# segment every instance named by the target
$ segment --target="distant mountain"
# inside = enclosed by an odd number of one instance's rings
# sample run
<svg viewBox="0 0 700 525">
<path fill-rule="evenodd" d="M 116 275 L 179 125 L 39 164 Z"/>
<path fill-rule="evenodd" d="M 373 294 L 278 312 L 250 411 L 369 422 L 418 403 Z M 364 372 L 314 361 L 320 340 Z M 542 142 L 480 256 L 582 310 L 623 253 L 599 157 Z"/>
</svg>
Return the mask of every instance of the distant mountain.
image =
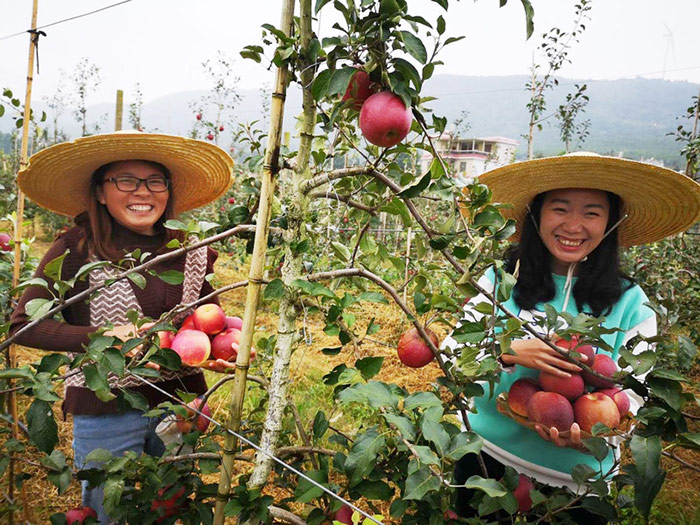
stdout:
<svg viewBox="0 0 700 525">
<path fill-rule="evenodd" d="M 686 82 L 639 79 L 604 81 L 560 79 L 560 85 L 547 94 L 547 114 L 551 114 L 574 88 L 574 83 L 588 85 L 589 104 L 581 118 L 591 120 L 590 135 L 580 149 L 635 158 L 654 158 L 663 160 L 667 166 L 678 167 L 682 165 L 678 145 L 669 134 L 679 125 L 677 117 L 684 114 L 697 92 L 697 85 Z M 530 94 L 525 90 L 526 76 L 479 77 L 470 76 L 437 75 L 426 84 L 423 95 L 438 97 L 428 105 L 439 116 L 445 116 L 453 123 L 465 109 L 468 113 L 469 134 L 476 137 L 501 136 L 520 140 L 521 144 L 518 156 L 522 157 L 526 149 L 525 138 L 528 119 L 526 105 Z M 143 105 L 142 121 L 147 130 L 188 135 L 195 122 L 191 103 L 207 93 L 200 91 L 187 91 L 164 96 Z M 263 121 L 262 91 L 256 90 L 240 90 L 241 100 L 236 109 L 235 117 L 238 122 Z M 537 155 L 557 154 L 563 150 L 554 117 L 545 121 L 543 131 L 536 133 L 534 149 Z M 111 129 L 114 121 L 113 106 L 105 103 L 89 107 L 88 114 L 92 122 L 98 122 L 102 130 Z M 285 130 L 294 130 L 294 117 L 301 112 L 301 98 L 298 88 L 292 88 L 288 94 L 285 116 Z M 71 136 L 79 136 L 80 130 L 67 109 L 58 126 Z M 14 122 L 6 115 L 0 121 L 0 132 L 10 133 Z M 0 135 L 0 148 L 7 142 Z"/>
</svg>

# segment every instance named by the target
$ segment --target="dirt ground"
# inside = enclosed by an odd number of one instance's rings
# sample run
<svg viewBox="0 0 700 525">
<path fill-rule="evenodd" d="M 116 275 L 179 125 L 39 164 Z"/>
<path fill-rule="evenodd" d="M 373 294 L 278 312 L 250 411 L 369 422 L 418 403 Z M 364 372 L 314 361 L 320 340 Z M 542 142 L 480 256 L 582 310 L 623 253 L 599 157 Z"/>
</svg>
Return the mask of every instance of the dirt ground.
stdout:
<svg viewBox="0 0 700 525">
<path fill-rule="evenodd" d="M 363 305 L 358 314 L 358 322 L 361 326 L 373 317 L 382 328 L 360 347 L 333 357 L 326 356 L 319 352 L 321 348 L 337 345 L 337 338 L 330 337 L 323 333 L 323 324 L 316 318 L 300 319 L 298 328 L 306 330 L 311 341 L 295 353 L 292 368 L 295 380 L 303 383 L 310 376 L 320 377 L 339 363 L 352 364 L 357 357 L 382 356 L 386 358 L 377 379 L 395 383 L 411 391 L 425 389 L 427 385 L 440 375 L 439 367 L 433 363 L 421 369 L 414 370 L 401 365 L 396 356 L 395 346 L 399 336 L 409 325 L 399 310 L 394 306 L 372 303 Z M 30 476 L 19 495 L 27 512 L 22 518 L 32 523 L 48 523 L 48 516 L 55 512 L 63 511 L 80 505 L 80 491 L 77 482 L 72 483 L 66 494 L 58 496 L 56 489 L 46 481 L 44 474 L 38 466 L 24 462 L 19 468 Z M 687 469 L 679 469 L 674 462 L 664 461 L 665 465 L 669 470 L 668 477 L 657 503 L 663 507 L 665 513 L 679 513 L 679 523 L 683 523 L 681 516 L 692 516 L 699 503 L 697 488 L 700 484 L 700 474 Z M 217 264 L 218 286 L 246 278 L 246 269 L 236 267 L 229 258 L 222 256 Z M 233 291 L 222 296 L 222 305 L 229 315 L 242 315 L 246 292 L 242 289 Z M 70 417 L 65 421 L 56 413 L 60 435 L 59 449 L 71 458 L 72 423 Z M 258 316 L 256 326 L 259 333 L 270 334 L 274 333 L 276 322 L 275 312 L 263 307 Z M 210 402 L 214 418 L 223 420 L 228 400 L 222 397 L 213 397 Z M 20 363 L 37 362 L 43 354 L 39 351 L 19 348 L 17 353 Z M 688 452 L 681 456 L 695 464 L 700 464 L 700 454 Z M 216 374 L 207 371 L 209 384 L 216 380 Z M 446 331 L 444 327 L 432 327 L 443 336 Z M 281 491 L 273 495 L 280 498 L 290 496 Z M 20 409 L 26 409 L 26 398 L 21 400 Z M 219 476 L 214 475 L 205 481 L 215 482 Z M 700 431 L 700 426 L 693 431 Z"/>
</svg>

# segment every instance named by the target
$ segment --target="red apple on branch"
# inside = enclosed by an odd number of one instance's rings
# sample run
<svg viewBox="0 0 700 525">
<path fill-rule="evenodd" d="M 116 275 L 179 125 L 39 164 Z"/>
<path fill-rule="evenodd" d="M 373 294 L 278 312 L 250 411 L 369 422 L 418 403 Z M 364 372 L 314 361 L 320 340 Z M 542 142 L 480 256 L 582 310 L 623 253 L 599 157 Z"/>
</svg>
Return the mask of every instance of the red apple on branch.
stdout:
<svg viewBox="0 0 700 525">
<path fill-rule="evenodd" d="M 352 517 L 353 513 L 353 509 L 347 505 L 344 504 L 333 516 L 334 521 L 337 521 L 345 525 L 353 525 Z"/>
<path fill-rule="evenodd" d="M 606 354 L 596 354 L 593 362 L 589 365 L 592 370 L 604 376 L 611 377 L 618 371 L 617 365 L 611 357 Z M 586 384 L 598 388 L 611 388 L 615 386 L 614 382 L 599 378 L 584 370 L 582 376 Z"/>
<path fill-rule="evenodd" d="M 384 91 L 370 96 L 362 106 L 359 119 L 360 127 L 363 135 L 369 143 L 382 147 L 390 147 L 396 145 L 404 139 L 410 130 L 412 119 L 411 107 L 407 108 L 402 99 L 398 96 L 388 91 Z"/>
<path fill-rule="evenodd" d="M 436 357 L 427 343 L 421 336 L 416 328 L 413 327 L 408 330 L 400 337 L 397 348 L 398 356 L 401 362 L 405 365 L 414 368 L 420 368 L 426 365 Z M 437 335 L 426 327 L 425 329 L 426 333 L 435 346 L 439 346 L 439 341 Z"/>
<path fill-rule="evenodd" d="M 211 417 L 211 412 L 209 407 L 206 403 L 202 408 L 202 398 L 199 397 L 187 404 L 188 410 L 187 416 L 183 419 L 181 416 L 177 415 L 177 427 L 180 432 L 184 434 L 192 431 L 196 421 L 196 429 L 203 433 L 206 431 L 210 423 L 209 419 L 201 416 L 194 411 L 188 408 L 192 408 L 199 411 L 206 416 Z"/>
<path fill-rule="evenodd" d="M 1 233 L 0 234 L 0 250 L 5 251 L 9 251 L 12 249 L 11 248 L 10 244 L 12 239 L 10 235 L 7 233 L 3 232 Z"/>
<path fill-rule="evenodd" d="M 158 523 L 163 521 L 168 518 L 176 516 L 181 512 L 183 505 L 177 502 L 185 494 L 185 487 L 180 487 L 169 499 L 163 499 L 163 497 L 172 487 L 166 487 L 168 488 L 159 489 L 157 498 L 152 503 L 150 510 L 158 512 L 158 509 L 163 509 L 162 514 L 156 521 Z"/>
<path fill-rule="evenodd" d="M 358 71 L 352 75 L 345 93 L 341 100 L 344 102 L 349 100 L 352 101 L 352 107 L 356 110 L 361 110 L 363 104 L 373 93 L 371 86 L 371 81 L 367 72 L 359 68 Z"/>
<path fill-rule="evenodd" d="M 72 509 L 66 512 L 65 515 L 66 521 L 68 525 L 75 525 L 73 524 L 82 525 L 86 519 L 90 517 L 97 520 L 97 512 L 90 507 L 81 507 L 76 509 Z"/>
<path fill-rule="evenodd" d="M 522 513 L 528 512 L 532 506 L 532 501 L 529 492 L 535 488 L 533 482 L 529 477 L 519 473 L 519 483 L 513 493 L 518 504 L 518 510 Z"/>
</svg>

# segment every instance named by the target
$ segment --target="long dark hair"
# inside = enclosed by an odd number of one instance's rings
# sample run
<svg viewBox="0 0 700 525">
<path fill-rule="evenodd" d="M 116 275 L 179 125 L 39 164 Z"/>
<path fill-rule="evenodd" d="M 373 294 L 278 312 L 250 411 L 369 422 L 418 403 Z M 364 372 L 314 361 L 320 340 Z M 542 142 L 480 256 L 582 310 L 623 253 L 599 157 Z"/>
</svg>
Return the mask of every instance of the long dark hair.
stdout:
<svg viewBox="0 0 700 525">
<path fill-rule="evenodd" d="M 91 175 L 89 191 L 88 209 L 75 217 L 75 224 L 83 230 L 84 234 L 81 249 L 86 247 L 91 255 L 95 255 L 99 259 L 104 260 L 117 261 L 123 258 L 124 250 L 115 246 L 113 234 L 115 223 L 106 206 L 100 203 L 98 199 L 98 190 L 104 183 L 104 176 L 114 165 L 122 161 L 116 161 L 101 166 Z M 175 238 L 181 241 L 183 236 L 181 231 L 167 229 L 163 226 L 166 221 L 175 218 L 173 202 L 173 195 L 171 191 L 163 214 L 154 226 L 156 231 L 165 235 L 161 251 L 165 251 L 165 245 L 171 240 Z M 170 181 L 171 177 L 168 168 L 159 163 L 145 160 L 139 160 L 158 170 Z"/>
<path fill-rule="evenodd" d="M 506 269 L 510 274 L 515 270 L 516 262 L 520 260 L 518 280 L 514 288 L 514 301 L 523 309 L 532 310 L 537 304 L 552 300 L 555 295 L 555 287 L 551 272 L 551 255 L 542 241 L 535 225 L 539 225 L 541 212 L 546 192 L 536 196 L 530 206 L 530 210 L 523 220 L 521 238 L 519 243 L 510 247 L 506 253 Z M 620 270 L 619 248 L 617 228 L 604 238 L 597 248 L 583 262 L 579 263 L 577 281 L 573 288 L 573 296 L 579 311 L 585 311 L 595 316 L 607 315 L 626 289 L 633 285 L 633 280 Z M 609 206 L 609 214 L 606 232 L 619 221 L 621 204 L 619 196 L 607 191 Z"/>
</svg>

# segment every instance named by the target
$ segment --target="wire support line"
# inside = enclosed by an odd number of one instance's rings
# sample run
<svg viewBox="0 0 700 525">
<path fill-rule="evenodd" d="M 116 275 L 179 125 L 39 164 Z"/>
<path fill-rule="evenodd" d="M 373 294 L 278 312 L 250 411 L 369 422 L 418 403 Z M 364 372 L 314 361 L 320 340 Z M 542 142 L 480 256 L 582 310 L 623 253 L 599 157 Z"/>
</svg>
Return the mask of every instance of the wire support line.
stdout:
<svg viewBox="0 0 700 525">
<path fill-rule="evenodd" d="M 274 461 L 284 468 L 296 474 L 324 492 L 333 498 L 344 503 L 359 513 L 366 518 L 379 525 L 383 525 L 383 523 L 356 506 L 351 502 L 343 498 L 277 457 L 261 448 L 256 444 L 235 431 L 226 428 L 219 422 L 202 412 L 197 408 L 191 407 L 175 396 L 169 393 L 147 380 L 127 370 L 128 374 L 153 388 L 183 406 L 196 413 L 200 417 L 204 418 L 251 447 Z"/>
<path fill-rule="evenodd" d="M 88 12 L 54 22 L 35 28 L 35 30 L 39 30 L 54 26 L 63 23 L 81 18 L 95 14 L 99 12 L 107 10 L 132 1 L 133 0 L 123 0 L 123 1 L 113 4 Z M 0 38 L 0 41 L 21 35 L 34 30 L 30 29 L 23 31 L 5 36 Z"/>
</svg>

